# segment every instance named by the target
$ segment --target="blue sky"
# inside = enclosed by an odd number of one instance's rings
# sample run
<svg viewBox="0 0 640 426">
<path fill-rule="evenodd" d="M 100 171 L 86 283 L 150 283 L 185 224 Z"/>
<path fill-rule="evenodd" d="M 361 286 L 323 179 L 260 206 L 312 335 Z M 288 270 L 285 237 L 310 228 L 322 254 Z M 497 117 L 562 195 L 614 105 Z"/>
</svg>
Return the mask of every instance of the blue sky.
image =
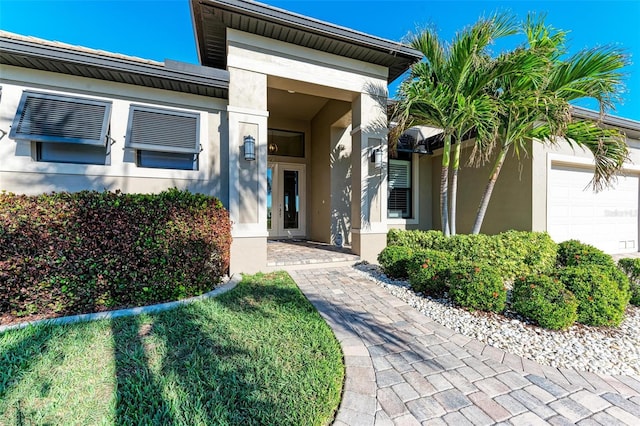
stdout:
<svg viewBox="0 0 640 426">
<path fill-rule="evenodd" d="M 495 11 L 509 11 L 523 19 L 529 11 L 547 13 L 547 22 L 557 28 L 570 31 L 569 46 L 571 51 L 602 45 L 614 45 L 624 48 L 631 57 L 632 65 L 626 68 L 626 91 L 623 102 L 616 107 L 615 115 L 640 121 L 640 14 L 640 0 L 558 0 L 542 1 L 520 0 L 503 1 L 461 0 L 440 1 L 380 0 L 299 0 L 265 0 L 267 4 L 399 42 L 409 32 L 428 25 L 438 29 L 443 39 L 451 39 L 456 31 Z M 7 31 L 162 61 L 166 58 L 194 63 L 198 62 L 188 0 L 0 0 L 0 28 Z M 396 85 L 391 87 L 392 95 Z"/>
</svg>

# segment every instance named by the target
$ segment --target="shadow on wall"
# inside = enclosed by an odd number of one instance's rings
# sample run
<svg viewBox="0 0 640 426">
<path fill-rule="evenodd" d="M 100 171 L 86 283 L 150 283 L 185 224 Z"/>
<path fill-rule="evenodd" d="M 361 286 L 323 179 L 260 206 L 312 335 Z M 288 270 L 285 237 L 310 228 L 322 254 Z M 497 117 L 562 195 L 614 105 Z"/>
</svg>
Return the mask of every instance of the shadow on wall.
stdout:
<svg viewBox="0 0 640 426">
<path fill-rule="evenodd" d="M 375 221 L 376 217 L 372 208 L 377 207 L 379 212 L 383 211 L 381 204 L 387 197 L 387 193 L 380 199 L 378 195 L 380 189 L 387 176 L 387 161 L 384 161 L 385 155 L 383 155 L 383 161 L 379 170 L 372 161 L 372 156 L 375 149 L 382 149 L 384 154 L 387 150 L 387 136 L 389 132 L 387 113 L 388 105 L 388 91 L 386 85 L 372 84 L 368 84 L 363 88 L 363 92 L 368 94 L 375 101 L 373 113 L 376 117 L 361 126 L 362 134 L 368 135 L 368 150 L 361 150 L 361 161 L 366 161 L 368 165 L 368 169 L 366 183 L 366 188 L 363 188 L 363 193 L 367 196 L 366 200 L 361 200 L 361 218 L 362 228 L 368 227 L 369 219 Z M 387 219 L 379 216 L 379 222 Z M 364 213 L 366 209 L 370 211 L 366 214 Z"/>
<path fill-rule="evenodd" d="M 344 245 L 351 245 L 351 220 L 352 184 L 352 171 L 351 152 L 342 143 L 338 143 L 332 150 L 330 154 L 330 159 L 331 169 L 339 171 L 341 179 L 333 193 L 332 200 L 332 215 L 331 234 L 334 240 L 338 234 L 342 235 Z M 349 129 L 340 129 L 344 134 Z M 337 243 L 335 240 L 331 243 Z"/>
</svg>

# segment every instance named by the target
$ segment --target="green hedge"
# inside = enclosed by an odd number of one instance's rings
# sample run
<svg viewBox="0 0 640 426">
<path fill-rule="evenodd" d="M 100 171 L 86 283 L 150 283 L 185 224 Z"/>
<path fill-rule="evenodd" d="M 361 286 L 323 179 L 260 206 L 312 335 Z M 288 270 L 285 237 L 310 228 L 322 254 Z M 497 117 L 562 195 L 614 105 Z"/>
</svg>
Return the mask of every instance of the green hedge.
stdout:
<svg viewBox="0 0 640 426">
<path fill-rule="evenodd" d="M 102 192 L 54 193 L 37 196 L 29 196 L 0 193 L 0 312 L 15 318 L 34 314 L 48 316 L 83 313 L 169 301 L 203 293 L 213 288 L 227 272 L 229 264 L 230 224 L 227 212 L 217 198 L 173 189 L 157 194 L 124 194 L 120 192 Z"/>
<path fill-rule="evenodd" d="M 424 250 L 418 250 L 414 253 L 408 266 L 409 282 L 414 291 L 421 292 L 431 296 L 442 296 L 448 289 L 449 268 L 454 264 L 453 257 L 447 253 L 439 251 L 426 249 Z"/>
<path fill-rule="evenodd" d="M 446 238 L 440 231 L 418 231 L 390 230 L 387 236 L 387 246 L 401 246 L 408 247 L 414 250 L 423 249 L 430 249 L 450 253 L 456 261 L 482 261 L 495 268 L 505 280 L 512 280 L 518 276 L 550 272 L 556 264 L 557 244 L 545 233 L 535 232 L 509 231 L 496 235 L 470 235 L 462 234 Z"/>
<path fill-rule="evenodd" d="M 578 302 L 578 322 L 588 325 L 599 326 L 618 326 L 623 319 L 626 307 L 629 301 L 628 281 L 622 272 L 614 266 L 605 267 L 597 264 L 587 264 L 579 266 L 572 266 L 563 268 L 556 273 L 556 277 L 574 294 Z"/>
<path fill-rule="evenodd" d="M 475 310 L 498 312 L 502 312 L 505 308 L 506 304 L 506 289 L 498 271 L 494 267 L 481 263 L 463 262 L 459 262 L 450 268 L 449 273 L 449 293 L 453 302 L 463 307 Z"/>
<path fill-rule="evenodd" d="M 618 265 L 621 269 L 627 276 L 629 280 L 630 288 L 630 303 L 636 306 L 640 306 L 640 258 L 623 258 L 618 261 Z"/>
<path fill-rule="evenodd" d="M 593 246 L 581 242 L 577 240 L 568 240 L 558 244 L 557 266 L 562 267 L 569 267 L 585 265 L 600 265 L 606 268 L 616 266 L 611 256 Z"/>
<path fill-rule="evenodd" d="M 396 245 L 395 245 L 385 247 L 380 253 L 377 258 L 379 264 L 386 275 L 391 278 L 407 278 L 409 263 L 414 251 L 411 247 Z"/>
<path fill-rule="evenodd" d="M 575 297 L 564 285 L 560 280 L 543 275 L 532 275 L 516 279 L 511 296 L 511 308 L 525 317 L 535 321 L 542 327 L 553 329 L 564 329 L 572 325 L 577 320 L 577 308 L 578 304 Z"/>
</svg>

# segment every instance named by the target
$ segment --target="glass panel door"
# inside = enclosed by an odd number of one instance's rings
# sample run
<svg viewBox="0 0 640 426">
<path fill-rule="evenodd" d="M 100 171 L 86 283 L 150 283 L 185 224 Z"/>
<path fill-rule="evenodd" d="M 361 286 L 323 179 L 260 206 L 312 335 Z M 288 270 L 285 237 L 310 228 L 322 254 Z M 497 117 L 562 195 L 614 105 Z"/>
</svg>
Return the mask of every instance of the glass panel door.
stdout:
<svg viewBox="0 0 640 426">
<path fill-rule="evenodd" d="M 278 163 L 271 163 L 267 168 L 267 226 L 270 237 L 300 237 L 305 236 L 305 215 L 304 211 L 305 201 L 304 193 L 305 171 L 305 165 Z"/>
</svg>

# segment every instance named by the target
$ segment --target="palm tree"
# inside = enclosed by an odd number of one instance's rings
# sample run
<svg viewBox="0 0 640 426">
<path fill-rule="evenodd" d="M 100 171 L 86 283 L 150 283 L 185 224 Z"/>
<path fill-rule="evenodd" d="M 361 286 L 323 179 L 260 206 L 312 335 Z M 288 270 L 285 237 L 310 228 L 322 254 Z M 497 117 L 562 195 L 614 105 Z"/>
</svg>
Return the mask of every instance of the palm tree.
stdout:
<svg viewBox="0 0 640 426">
<path fill-rule="evenodd" d="M 488 61 L 487 47 L 496 39 L 515 33 L 516 29 L 510 18 L 505 15 L 497 15 L 487 19 L 482 19 L 472 26 L 457 34 L 451 44 L 442 43 L 435 32 L 427 29 L 410 37 L 409 44 L 423 53 L 425 59 L 412 67 L 409 77 L 401 84 L 393 118 L 398 124 L 394 130 L 396 137 L 407 128 L 418 125 L 426 125 L 442 129 L 444 141 L 442 160 L 440 202 L 442 229 L 445 235 L 455 234 L 457 175 L 460 162 L 460 141 L 473 131 L 478 152 L 486 154 L 495 138 L 491 132 L 496 128 L 497 112 L 496 100 L 488 93 L 487 86 L 508 69 L 501 63 Z M 453 162 L 453 172 L 451 186 L 451 213 L 449 216 L 449 170 L 451 163 L 451 146 L 456 141 Z"/>
<path fill-rule="evenodd" d="M 527 142 L 533 140 L 549 144 L 558 143 L 561 139 L 591 151 L 596 165 L 593 182 L 594 190 L 599 190 L 612 182 L 628 156 L 628 149 L 623 135 L 615 129 L 604 129 L 592 121 L 572 121 L 570 102 L 580 99 L 590 98 L 598 101 L 601 113 L 610 108 L 620 92 L 622 74 L 619 70 L 627 64 L 626 56 L 620 51 L 609 47 L 584 50 L 564 60 L 566 32 L 554 30 L 544 24 L 544 15 L 539 19 L 529 16 L 523 27 L 528 45 L 509 54 L 525 55 L 532 58 L 524 72 L 507 74 L 498 79 L 494 88 L 494 96 L 501 105 L 497 132 L 501 148 L 490 175 L 478 209 L 472 233 L 479 233 L 496 182 L 506 157 L 512 146 L 517 155 L 526 148 Z"/>
</svg>

